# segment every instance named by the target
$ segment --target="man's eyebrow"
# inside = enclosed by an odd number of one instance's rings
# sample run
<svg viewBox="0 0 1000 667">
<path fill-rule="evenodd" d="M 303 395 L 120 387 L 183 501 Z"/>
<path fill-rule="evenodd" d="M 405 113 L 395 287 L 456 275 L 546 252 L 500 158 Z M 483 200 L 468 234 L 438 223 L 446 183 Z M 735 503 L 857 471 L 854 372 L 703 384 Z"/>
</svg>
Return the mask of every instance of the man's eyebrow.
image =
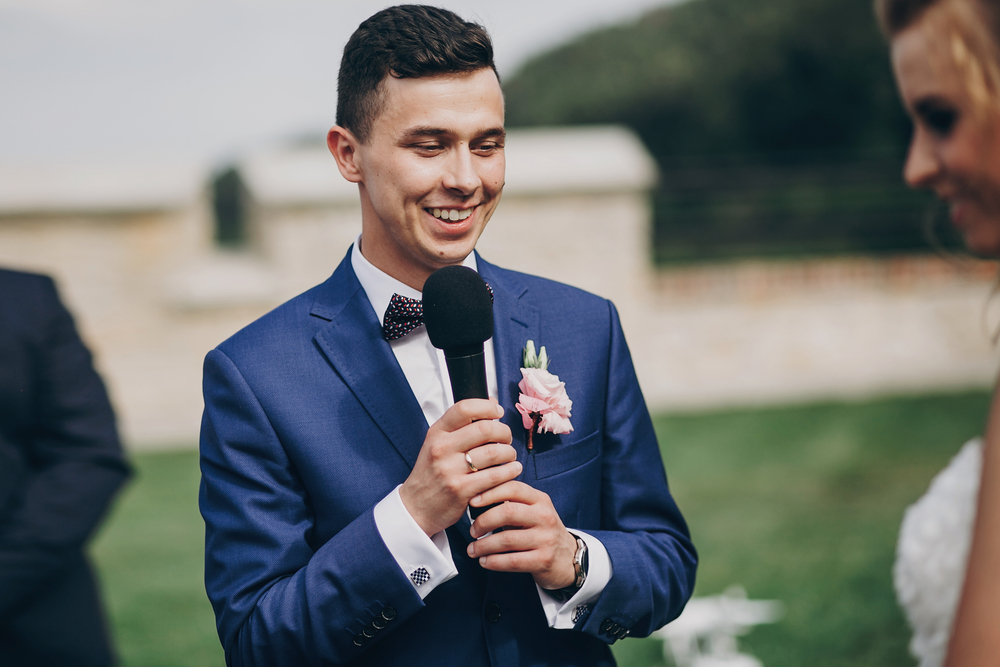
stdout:
<svg viewBox="0 0 1000 667">
<path fill-rule="evenodd" d="M 506 130 L 502 127 L 494 127 L 481 132 L 478 136 L 482 138 L 491 137 L 497 137 L 501 139 L 504 139 L 506 135 Z"/>
<path fill-rule="evenodd" d="M 429 126 L 413 127 L 404 134 L 405 139 L 426 136 L 440 136 L 448 134 L 448 131 L 442 128 L 437 128 Z"/>
<path fill-rule="evenodd" d="M 451 134 L 450 130 L 429 126 L 413 127 L 403 135 L 404 140 L 409 140 L 420 137 L 430 137 L 443 136 Z M 506 133 L 504 127 L 493 127 L 481 131 L 476 134 L 476 138 L 496 137 L 505 138 Z"/>
</svg>

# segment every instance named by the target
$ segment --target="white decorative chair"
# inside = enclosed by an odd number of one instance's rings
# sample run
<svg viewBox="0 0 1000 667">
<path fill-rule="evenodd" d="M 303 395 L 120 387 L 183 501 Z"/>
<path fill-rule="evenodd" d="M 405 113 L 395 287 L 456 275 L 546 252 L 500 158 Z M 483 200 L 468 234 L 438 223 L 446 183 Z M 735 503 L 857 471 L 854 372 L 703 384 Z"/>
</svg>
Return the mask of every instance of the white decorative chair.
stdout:
<svg viewBox="0 0 1000 667">
<path fill-rule="evenodd" d="M 678 667 L 763 667 L 761 662 L 753 656 L 739 651 L 737 645 L 737 637 L 746 634 L 756 625 L 776 622 L 783 614 L 782 602 L 769 600 L 748 600 L 744 588 L 736 586 L 727 589 L 721 596 L 691 598 L 680 617 L 652 635 L 664 639 L 664 657 Z"/>
</svg>

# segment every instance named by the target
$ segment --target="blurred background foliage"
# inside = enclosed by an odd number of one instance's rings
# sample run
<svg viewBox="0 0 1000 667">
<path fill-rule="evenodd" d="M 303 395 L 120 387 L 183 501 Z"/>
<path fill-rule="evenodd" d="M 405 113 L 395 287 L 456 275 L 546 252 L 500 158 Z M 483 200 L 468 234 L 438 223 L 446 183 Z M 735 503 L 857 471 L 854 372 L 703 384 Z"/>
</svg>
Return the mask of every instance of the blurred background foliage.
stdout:
<svg viewBox="0 0 1000 667">
<path fill-rule="evenodd" d="M 929 197 L 907 190 L 900 176 L 910 128 L 895 91 L 887 47 L 876 26 L 870 0 L 694 0 L 650 12 L 634 22 L 595 31 L 530 60 L 504 82 L 508 127 L 621 123 L 637 131 L 659 164 L 662 178 L 654 198 L 656 259 L 661 262 L 755 256 L 924 251 L 928 248 Z M 955 240 L 946 228 L 932 232 L 940 243 L 953 246 Z"/>
</svg>

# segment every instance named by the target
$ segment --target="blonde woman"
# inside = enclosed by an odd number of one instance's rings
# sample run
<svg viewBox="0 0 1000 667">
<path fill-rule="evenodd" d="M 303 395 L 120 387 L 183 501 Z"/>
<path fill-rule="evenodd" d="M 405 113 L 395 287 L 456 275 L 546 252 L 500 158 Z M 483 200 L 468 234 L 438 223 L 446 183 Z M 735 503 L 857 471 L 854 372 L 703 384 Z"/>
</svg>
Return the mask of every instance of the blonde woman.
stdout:
<svg viewBox="0 0 1000 667">
<path fill-rule="evenodd" d="M 1000 258 L 1000 2 L 993 0 L 875 0 L 876 13 L 891 45 L 892 64 L 902 100 L 915 126 L 904 172 L 905 181 L 912 187 L 931 190 L 948 205 L 952 224 L 960 231 L 969 250 L 978 255 Z M 908 511 L 901 533 L 895 576 L 898 593 L 916 634 L 911 646 L 923 667 L 1000 665 L 1000 400 L 995 393 L 983 442 L 970 442 L 934 481 L 927 495 Z"/>
</svg>

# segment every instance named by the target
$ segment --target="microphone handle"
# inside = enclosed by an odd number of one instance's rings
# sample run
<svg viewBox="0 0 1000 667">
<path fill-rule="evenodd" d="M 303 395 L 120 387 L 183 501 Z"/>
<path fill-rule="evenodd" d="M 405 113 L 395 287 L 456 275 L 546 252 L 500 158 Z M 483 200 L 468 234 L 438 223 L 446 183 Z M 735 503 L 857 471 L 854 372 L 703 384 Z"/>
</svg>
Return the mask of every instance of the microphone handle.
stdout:
<svg viewBox="0 0 1000 667">
<path fill-rule="evenodd" d="M 445 357 L 455 402 L 470 398 L 489 398 L 486 376 L 484 348 L 470 355 L 450 356 L 446 352 Z M 498 503 L 493 505 L 482 507 L 468 507 L 473 521 L 486 511 L 500 504 Z M 500 528 L 497 532 L 504 529 Z"/>
<path fill-rule="evenodd" d="M 477 352 L 471 355 L 451 356 L 445 356 L 455 403 L 470 398 L 489 398 L 485 367 L 485 354 L 482 348 Z"/>
</svg>

